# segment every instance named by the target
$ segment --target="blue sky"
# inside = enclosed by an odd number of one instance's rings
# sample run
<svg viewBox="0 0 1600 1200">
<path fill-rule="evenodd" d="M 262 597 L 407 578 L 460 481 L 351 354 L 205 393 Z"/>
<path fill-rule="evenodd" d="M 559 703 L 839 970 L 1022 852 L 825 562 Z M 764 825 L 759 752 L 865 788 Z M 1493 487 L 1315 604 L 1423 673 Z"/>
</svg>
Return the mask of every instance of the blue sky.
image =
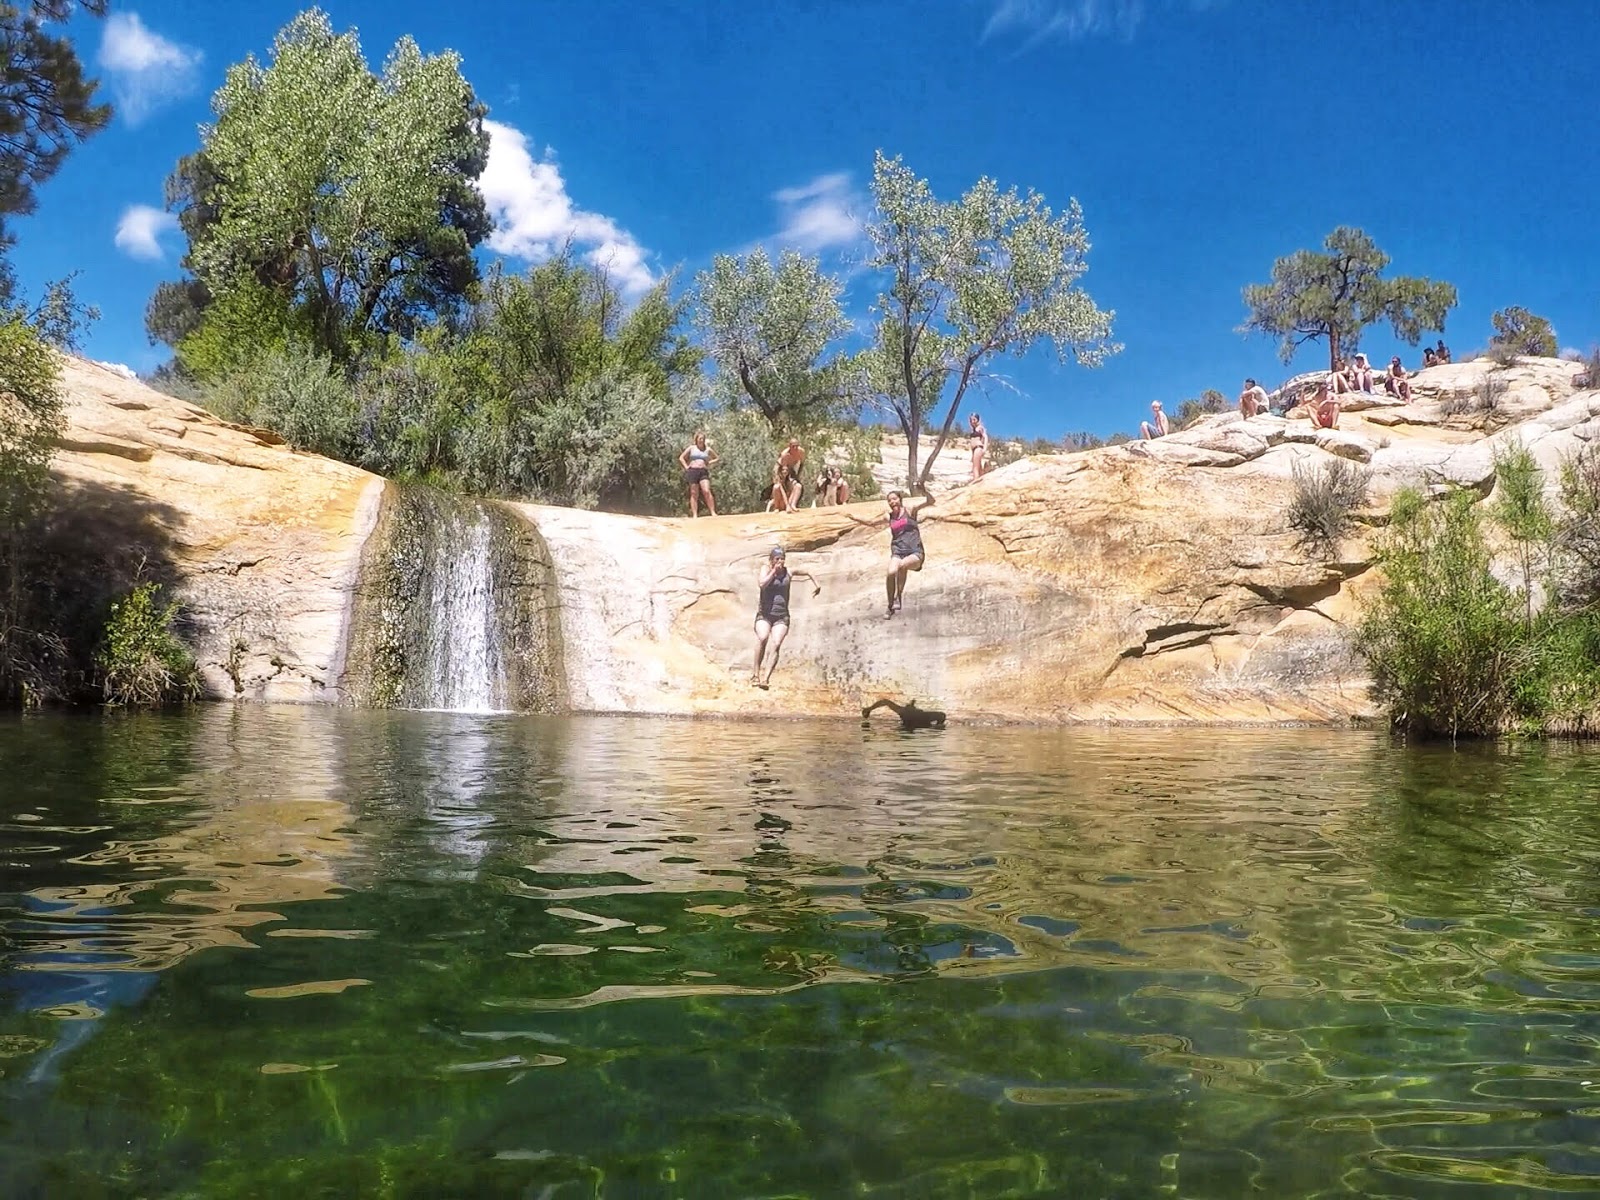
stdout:
<svg viewBox="0 0 1600 1200">
<path fill-rule="evenodd" d="M 1563 345 L 1586 350 L 1600 339 L 1600 158 L 1594 151 L 1594 47 L 1600 44 L 1600 2 L 1590 0 L 1292 3 L 1272 0 L 791 0 L 757 3 L 627 0 L 438 4 L 409 0 L 331 0 L 323 6 L 339 29 L 356 27 L 373 65 L 407 32 L 429 53 L 454 48 L 493 121 L 494 152 L 483 186 L 502 223 L 493 248 L 517 265 L 569 237 L 637 286 L 672 270 L 685 283 L 717 253 L 794 243 L 849 274 L 852 315 L 865 317 L 874 282 L 855 268 L 874 150 L 899 154 L 946 199 L 985 176 L 1040 192 L 1057 208 L 1077 197 L 1094 246 L 1082 284 L 1115 321 L 1123 352 L 1098 370 L 1057 366 L 1048 352 L 995 365 L 1005 379 L 977 398 L 992 432 L 1035 436 L 1136 429 L 1152 398 L 1174 403 L 1211 386 L 1234 396 L 1246 374 L 1270 383 L 1326 360 L 1318 346 L 1283 368 L 1269 339 L 1239 336 L 1242 285 L 1267 279 L 1274 257 L 1319 243 L 1337 224 L 1361 225 L 1393 259 L 1392 271 L 1449 280 L 1461 293 L 1445 337 L 1458 352 L 1486 343 L 1493 310 L 1517 303 L 1551 319 Z M 175 276 L 182 241 L 159 214 L 163 180 L 179 156 L 196 148 L 210 97 L 229 63 L 266 52 L 276 31 L 304 5 L 270 1 L 142 0 L 74 26 L 82 54 L 120 109 L 113 126 L 78 149 L 41 194 L 38 214 L 16 222 L 16 265 L 25 288 L 77 269 L 80 294 L 104 310 L 86 348 L 91 356 L 149 370 L 167 356 L 143 336 L 143 305 L 158 281 Z M 1380 363 L 1401 348 L 1381 329 L 1363 347 Z"/>
</svg>

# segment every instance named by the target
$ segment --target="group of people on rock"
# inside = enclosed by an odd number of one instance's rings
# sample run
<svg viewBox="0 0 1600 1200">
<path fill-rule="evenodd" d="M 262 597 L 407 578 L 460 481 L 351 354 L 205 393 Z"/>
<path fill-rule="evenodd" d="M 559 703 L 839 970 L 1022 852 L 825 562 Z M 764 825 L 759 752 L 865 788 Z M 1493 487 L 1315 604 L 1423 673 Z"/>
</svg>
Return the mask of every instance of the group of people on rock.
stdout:
<svg viewBox="0 0 1600 1200">
<path fill-rule="evenodd" d="M 768 687 L 790 627 L 792 583 L 799 578 L 811 581 L 813 598 L 821 594 L 821 585 L 810 572 L 789 570 L 784 547 L 773 546 L 757 580 L 757 605 L 754 624 L 755 640 L 751 684 L 762 689 Z M 923 496 L 908 498 L 898 489 L 886 493 L 887 513 L 880 518 L 866 519 L 845 513 L 852 522 L 865 526 L 888 525 L 890 536 L 890 555 L 886 577 L 886 618 L 901 612 L 907 574 L 922 570 L 926 555 L 920 532 L 919 514 L 934 502 L 932 494 L 925 489 Z"/>
<path fill-rule="evenodd" d="M 1341 359 L 1335 361 L 1333 368 L 1325 378 L 1306 386 L 1294 400 L 1282 396 L 1282 415 L 1288 417 L 1302 411 L 1316 428 L 1337 429 L 1340 413 L 1340 396 L 1353 393 L 1373 394 L 1375 383 L 1381 383 L 1384 392 L 1409 404 L 1412 392 L 1411 383 L 1399 355 L 1394 355 L 1383 374 L 1376 377 L 1365 353 L 1356 353 L 1348 365 Z M 1274 412 L 1270 396 L 1254 378 L 1246 378 L 1237 402 L 1241 417 L 1247 420 L 1259 414 Z M 1159 401 L 1152 401 L 1152 419 L 1141 423 L 1141 437 L 1147 441 L 1171 433 L 1171 425 Z M 1441 338 L 1435 347 L 1424 347 L 1424 368 L 1450 363 L 1450 351 Z"/>
<path fill-rule="evenodd" d="M 686 489 L 690 517 L 698 518 L 702 504 L 709 516 L 716 516 L 715 501 L 711 483 L 711 470 L 722 461 L 716 451 L 710 447 L 704 431 L 697 431 L 678 459 Z M 774 462 L 767 512 L 797 511 L 805 493 L 802 471 L 807 455 L 798 438 L 791 437 Z M 849 504 L 851 491 L 850 484 L 839 467 L 830 464 L 824 466 L 813 484 L 813 507 Z M 969 414 L 969 482 L 979 481 L 988 466 L 989 436 L 978 412 Z"/>
</svg>

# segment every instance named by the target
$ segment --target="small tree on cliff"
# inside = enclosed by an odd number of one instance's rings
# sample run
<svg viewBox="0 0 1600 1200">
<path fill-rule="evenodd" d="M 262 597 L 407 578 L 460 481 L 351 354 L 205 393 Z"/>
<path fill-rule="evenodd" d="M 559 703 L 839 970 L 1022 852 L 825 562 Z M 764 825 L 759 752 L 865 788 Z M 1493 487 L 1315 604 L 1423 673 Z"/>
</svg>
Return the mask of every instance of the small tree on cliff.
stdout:
<svg viewBox="0 0 1600 1200">
<path fill-rule="evenodd" d="M 765 250 L 758 248 L 746 256 L 720 255 L 696 278 L 696 319 L 708 354 L 718 368 L 714 386 L 730 406 L 752 405 L 775 431 L 805 426 L 835 415 L 846 404 L 840 356 L 828 347 L 851 328 L 840 307 L 840 283 L 822 272 L 818 260 L 787 249 L 774 267 Z"/>
<path fill-rule="evenodd" d="M 1549 321 L 1520 306 L 1511 306 L 1493 313 L 1492 322 L 1495 331 L 1491 343 L 1491 350 L 1516 355 L 1554 357 L 1557 352 L 1557 339 Z"/>
<path fill-rule="evenodd" d="M 368 69 L 354 31 L 336 36 L 325 13 L 313 9 L 295 18 L 277 35 L 269 65 L 250 58 L 232 67 L 211 102 L 216 120 L 203 128 L 200 152 L 183 162 L 168 194 L 179 201 L 181 222 L 190 243 L 186 263 L 203 289 L 184 289 L 207 306 L 198 323 L 176 311 L 177 292 L 166 288 L 150 328 L 159 335 L 192 327 L 179 344 L 180 359 L 222 362 L 235 351 L 203 344 L 209 333 L 264 329 L 269 341 L 293 335 L 338 360 L 352 358 L 367 342 L 393 335 L 410 338 L 430 319 L 458 314 L 479 276 L 472 250 L 492 228 L 483 197 L 474 184 L 488 157 L 483 113 L 452 52 L 427 58 L 409 37 L 395 44 L 379 76 Z"/>
<path fill-rule="evenodd" d="M 908 439 L 908 483 L 921 488 L 967 394 L 989 360 L 1000 354 L 1024 355 L 1043 339 L 1065 360 L 1070 356 L 1084 366 L 1096 366 L 1121 347 L 1109 341 L 1113 313 L 1098 311 L 1088 294 L 1075 284 L 1087 269 L 1088 238 L 1076 200 L 1058 217 L 1037 193 L 1017 194 L 983 177 L 959 201 L 943 202 L 897 158 L 889 159 L 879 152 L 874 161 L 873 195 L 876 211 L 866 230 L 873 247 L 872 266 L 886 275 L 886 288 L 878 298 L 875 342 L 855 360 L 855 384 L 893 415 Z M 919 440 L 925 424 L 948 397 L 928 464 L 919 472 Z"/>
<path fill-rule="evenodd" d="M 1419 277 L 1384 278 L 1382 272 L 1390 260 L 1363 230 L 1340 226 L 1324 241 L 1324 252 L 1301 250 L 1275 261 L 1270 283 L 1246 285 L 1243 296 L 1249 315 L 1239 331 L 1266 333 L 1280 338 L 1280 359 L 1288 364 L 1301 344 L 1319 339 L 1327 340 L 1330 364 L 1358 349 L 1363 330 L 1380 321 L 1388 321 L 1396 337 L 1415 347 L 1425 331 L 1442 331 L 1446 316 L 1456 303 L 1456 289 L 1450 284 Z"/>
</svg>

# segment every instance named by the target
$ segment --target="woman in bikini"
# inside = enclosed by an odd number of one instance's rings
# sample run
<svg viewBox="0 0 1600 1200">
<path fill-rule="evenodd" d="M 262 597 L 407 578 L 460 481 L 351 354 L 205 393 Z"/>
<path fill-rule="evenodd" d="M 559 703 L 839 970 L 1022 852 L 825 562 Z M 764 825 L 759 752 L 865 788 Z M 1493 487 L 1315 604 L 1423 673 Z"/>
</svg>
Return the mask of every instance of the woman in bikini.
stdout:
<svg viewBox="0 0 1600 1200">
<path fill-rule="evenodd" d="M 982 423 L 980 413 L 974 412 L 969 415 L 969 447 L 971 459 L 970 482 L 977 482 L 984 472 L 984 461 L 987 455 L 989 441 L 986 429 Z"/>
<path fill-rule="evenodd" d="M 888 508 L 886 519 L 891 537 L 891 553 L 886 580 L 887 618 L 900 611 L 907 573 L 921 570 L 926 558 L 916 515 L 933 502 L 932 493 L 924 489 L 925 495 L 913 498 L 908 504 L 900 491 L 894 489 L 886 494 Z M 869 526 L 878 524 L 878 520 L 868 520 L 845 514 L 855 523 Z"/>
<path fill-rule="evenodd" d="M 785 552 L 780 546 L 770 550 L 768 563 L 760 574 L 758 605 L 754 628 L 756 639 L 751 684 L 766 689 L 778 663 L 781 646 L 789 630 L 790 614 L 790 587 L 795 578 L 809 579 L 814 586 L 813 597 L 820 595 L 820 585 L 809 572 L 791 572 L 787 569 Z M 762 670 L 769 643 L 772 651 L 771 662 L 763 679 Z"/>
<path fill-rule="evenodd" d="M 710 517 L 716 515 L 713 494 L 709 479 L 710 469 L 719 463 L 720 459 L 715 450 L 708 448 L 706 434 L 702 431 L 696 431 L 692 441 L 680 455 L 679 461 L 683 471 L 683 480 L 688 489 L 688 499 L 691 518 L 698 517 L 699 502 L 703 496 Z"/>
</svg>

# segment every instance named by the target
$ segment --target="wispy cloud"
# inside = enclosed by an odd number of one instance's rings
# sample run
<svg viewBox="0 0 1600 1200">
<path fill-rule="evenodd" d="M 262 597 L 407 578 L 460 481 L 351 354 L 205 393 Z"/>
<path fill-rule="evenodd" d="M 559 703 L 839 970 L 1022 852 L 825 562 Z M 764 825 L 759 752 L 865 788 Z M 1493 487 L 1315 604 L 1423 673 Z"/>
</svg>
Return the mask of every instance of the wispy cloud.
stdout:
<svg viewBox="0 0 1600 1200">
<path fill-rule="evenodd" d="M 862 223 L 859 214 L 865 203 L 853 189 L 850 174 L 841 172 L 821 175 L 803 185 L 781 189 L 772 195 L 780 208 L 782 225 L 775 238 L 776 242 L 812 253 L 840 249 L 858 241 L 862 235 Z"/>
<path fill-rule="evenodd" d="M 559 252 L 568 242 L 582 250 L 584 259 L 604 269 L 625 295 L 637 296 L 658 282 L 645 250 L 635 238 L 609 217 L 575 207 L 555 159 L 548 153 L 537 160 L 529 148 L 526 135 L 513 126 L 493 121 L 483 122 L 491 138 L 487 164 L 477 184 L 497 225 L 488 242 L 491 248 L 505 255 L 538 262 Z"/>
<path fill-rule="evenodd" d="M 164 258 L 164 250 L 160 241 L 161 234 L 178 229 L 178 220 L 175 215 L 151 206 L 139 204 L 125 209 L 118 223 L 114 239 L 117 248 L 132 258 L 147 261 L 155 261 Z"/>
<path fill-rule="evenodd" d="M 1103 36 L 1131 39 L 1153 7 L 1167 9 L 1186 7 L 1193 11 L 1203 11 L 1217 7 L 1226 0 L 998 0 L 983 30 L 981 41 L 1021 38 L 1020 53 L 1052 39 L 1074 41 Z"/>
<path fill-rule="evenodd" d="M 198 69 L 203 57 L 201 51 L 169 40 L 149 30 L 136 13 L 112 13 L 106 20 L 98 55 L 99 64 L 109 76 L 119 113 L 132 125 L 137 125 L 162 105 L 192 92 L 198 83 Z"/>
</svg>

